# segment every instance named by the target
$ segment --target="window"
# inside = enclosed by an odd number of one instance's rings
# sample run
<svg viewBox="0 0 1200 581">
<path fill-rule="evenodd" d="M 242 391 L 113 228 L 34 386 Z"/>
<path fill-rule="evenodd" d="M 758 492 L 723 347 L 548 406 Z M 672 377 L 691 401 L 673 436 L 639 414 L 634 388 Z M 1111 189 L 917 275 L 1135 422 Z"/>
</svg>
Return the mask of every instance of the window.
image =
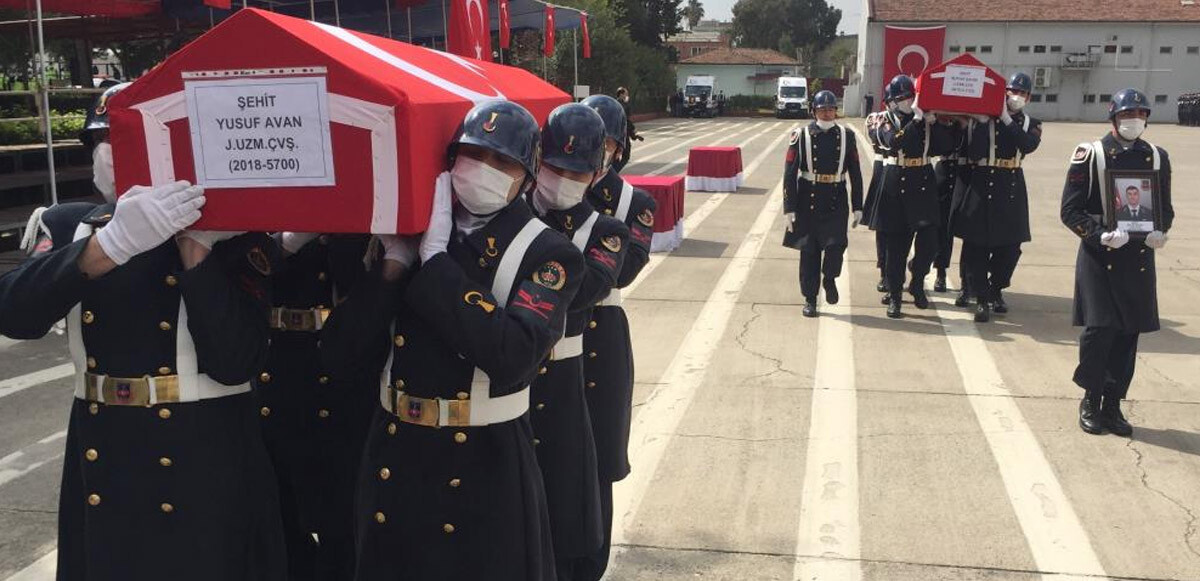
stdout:
<svg viewBox="0 0 1200 581">
<path fill-rule="evenodd" d="M 955 45 L 953 45 L 949 47 L 949 52 L 953 53 L 957 53 L 961 52 L 961 46 Z"/>
<path fill-rule="evenodd" d="M 977 47 L 975 46 L 966 46 L 964 51 L 972 53 L 977 52 Z"/>
<path fill-rule="evenodd" d="M 1061 53 L 1062 51 L 1062 46 L 1060 45 L 1052 45 L 1048 48 L 1051 53 Z"/>
<path fill-rule="evenodd" d="M 1191 55 L 1195 55 L 1200 54 L 1200 46 L 1189 46 L 1186 50 L 1187 54 Z"/>
<path fill-rule="evenodd" d="M 1035 45 L 1033 48 L 1034 53 L 1045 53 L 1046 51 L 1046 45 Z"/>
<path fill-rule="evenodd" d="M 1167 103 L 1168 97 L 1167 95 L 1155 95 L 1154 102 L 1155 100 L 1155 104 L 1163 104 Z"/>
<path fill-rule="evenodd" d="M 1161 46 L 1159 50 L 1160 54 L 1168 54 L 1166 55 L 1172 54 L 1173 50 L 1173 46 Z"/>
<path fill-rule="evenodd" d="M 1046 94 L 1045 97 L 1045 102 L 1050 103 L 1057 103 L 1058 101 L 1058 95 L 1056 94 Z"/>
<path fill-rule="evenodd" d="M 1022 45 L 1018 47 L 1018 52 L 1021 53 L 1029 53 L 1030 51 L 1030 46 L 1026 45 Z"/>
<path fill-rule="evenodd" d="M 1110 102 L 1112 98 L 1111 94 L 1100 94 L 1099 97 L 1100 102 L 1105 103 L 1106 103 Z"/>
<path fill-rule="evenodd" d="M 982 45 L 980 48 L 980 52 L 983 53 L 991 53 L 994 46 L 990 45 Z"/>
<path fill-rule="evenodd" d="M 1088 54 L 1101 54 L 1103 51 L 1103 47 L 1100 45 L 1088 45 Z"/>
<path fill-rule="evenodd" d="M 1096 103 L 1096 95 L 1094 94 L 1085 94 L 1084 97 L 1084 103 L 1087 104 Z"/>
<path fill-rule="evenodd" d="M 1104 48 L 1104 53 L 1109 54 L 1115 54 L 1117 51 L 1117 46 L 1115 45 L 1105 45 Z"/>
<path fill-rule="evenodd" d="M 1042 102 L 1042 99 L 1043 95 L 1039 94 L 1032 94 L 1030 97 L 1030 101 L 1035 103 Z"/>
<path fill-rule="evenodd" d="M 1133 51 L 1133 46 L 1129 45 L 1124 45 L 1120 47 L 1120 53 L 1123 54 L 1131 54 Z"/>
</svg>

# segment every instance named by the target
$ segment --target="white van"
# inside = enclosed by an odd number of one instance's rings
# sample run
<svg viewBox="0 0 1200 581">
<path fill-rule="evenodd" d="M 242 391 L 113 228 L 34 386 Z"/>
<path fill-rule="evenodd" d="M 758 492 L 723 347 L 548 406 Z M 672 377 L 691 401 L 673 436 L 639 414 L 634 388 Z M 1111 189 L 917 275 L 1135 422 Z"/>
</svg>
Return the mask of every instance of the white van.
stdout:
<svg viewBox="0 0 1200 581">
<path fill-rule="evenodd" d="M 807 117 L 809 113 L 807 80 L 803 77 L 779 77 L 777 82 L 776 105 L 776 117 L 780 118 L 792 116 Z"/>
<path fill-rule="evenodd" d="M 716 117 L 718 108 L 717 98 L 718 92 L 716 78 L 710 75 L 696 75 L 688 77 L 684 89 L 683 115 L 689 117 Z"/>
</svg>

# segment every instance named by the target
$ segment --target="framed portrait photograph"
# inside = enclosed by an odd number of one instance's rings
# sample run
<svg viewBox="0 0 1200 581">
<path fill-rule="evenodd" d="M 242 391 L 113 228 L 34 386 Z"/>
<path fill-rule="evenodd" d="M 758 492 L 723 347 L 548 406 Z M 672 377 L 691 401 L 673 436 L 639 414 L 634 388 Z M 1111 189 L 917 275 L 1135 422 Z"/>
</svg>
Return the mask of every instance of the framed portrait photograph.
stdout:
<svg viewBox="0 0 1200 581">
<path fill-rule="evenodd" d="M 1143 238 L 1152 231 L 1161 230 L 1158 173 L 1152 170 L 1107 170 L 1105 178 L 1108 184 L 1107 194 L 1105 202 L 1105 226 L 1109 229 L 1119 229 L 1128 232 L 1131 237 Z"/>
</svg>

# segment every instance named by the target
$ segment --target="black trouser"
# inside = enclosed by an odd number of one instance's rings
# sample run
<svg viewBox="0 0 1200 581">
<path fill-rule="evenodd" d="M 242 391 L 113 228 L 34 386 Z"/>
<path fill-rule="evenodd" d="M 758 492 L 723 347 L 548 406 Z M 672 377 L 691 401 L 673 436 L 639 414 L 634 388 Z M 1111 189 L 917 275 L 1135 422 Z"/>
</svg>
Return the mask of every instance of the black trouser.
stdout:
<svg viewBox="0 0 1200 581">
<path fill-rule="evenodd" d="M 1113 328 L 1101 327 L 1086 327 L 1081 334 L 1079 341 L 1079 364 L 1074 373 L 1073 381 L 1087 391 L 1102 390 L 1106 397 L 1125 398 L 1134 374 L 1139 334 L 1135 332 L 1129 333 Z"/>
<path fill-rule="evenodd" d="M 911 268 L 912 283 L 918 285 L 923 285 L 924 277 L 928 274 L 937 251 L 937 226 L 928 226 L 915 231 L 887 232 L 886 237 L 885 275 L 889 293 L 898 294 L 904 290 L 905 270 L 910 248 L 913 247 L 915 237 L 915 252 Z"/>
<path fill-rule="evenodd" d="M 613 498 L 612 491 L 613 483 L 606 481 L 602 478 L 599 484 L 602 515 L 602 523 L 606 525 L 604 540 L 600 549 L 589 558 L 576 559 L 571 571 L 577 581 L 598 581 L 604 576 L 607 566 L 611 549 L 613 518 Z"/>
<path fill-rule="evenodd" d="M 975 298 L 985 300 L 993 300 L 998 292 L 1009 286 L 1021 253 L 1020 244 L 994 247 L 987 247 L 964 241 L 960 260 L 966 274 L 966 283 Z"/>
<path fill-rule="evenodd" d="M 934 266 L 940 270 L 948 269 L 952 260 L 954 242 L 954 236 L 950 233 L 949 228 L 948 203 L 946 203 L 942 216 L 942 221 L 938 228 L 938 250 L 934 262 Z"/>
<path fill-rule="evenodd" d="M 886 276 L 887 235 L 887 233 L 877 230 L 875 233 L 875 244 L 877 260 L 876 265 L 881 275 L 881 279 Z"/>
<path fill-rule="evenodd" d="M 828 245 L 822 248 L 815 235 L 809 235 L 800 253 L 800 285 L 802 294 L 807 302 L 815 303 L 820 286 L 822 273 L 827 281 L 835 279 L 841 274 L 846 247 L 842 245 Z"/>
</svg>

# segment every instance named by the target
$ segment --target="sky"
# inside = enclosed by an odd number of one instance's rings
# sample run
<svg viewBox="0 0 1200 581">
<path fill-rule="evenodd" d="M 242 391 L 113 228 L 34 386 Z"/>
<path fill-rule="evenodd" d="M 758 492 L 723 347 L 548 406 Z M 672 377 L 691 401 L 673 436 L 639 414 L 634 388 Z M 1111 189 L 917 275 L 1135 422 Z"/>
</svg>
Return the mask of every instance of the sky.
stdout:
<svg viewBox="0 0 1200 581">
<path fill-rule="evenodd" d="M 829 4 L 842 10 L 842 19 L 839 25 L 839 32 L 850 34 L 856 33 L 858 29 L 858 22 L 862 15 L 864 0 L 826 0 Z M 714 19 L 726 21 L 732 20 L 732 7 L 738 0 L 701 0 L 705 11 L 704 19 Z"/>
</svg>

